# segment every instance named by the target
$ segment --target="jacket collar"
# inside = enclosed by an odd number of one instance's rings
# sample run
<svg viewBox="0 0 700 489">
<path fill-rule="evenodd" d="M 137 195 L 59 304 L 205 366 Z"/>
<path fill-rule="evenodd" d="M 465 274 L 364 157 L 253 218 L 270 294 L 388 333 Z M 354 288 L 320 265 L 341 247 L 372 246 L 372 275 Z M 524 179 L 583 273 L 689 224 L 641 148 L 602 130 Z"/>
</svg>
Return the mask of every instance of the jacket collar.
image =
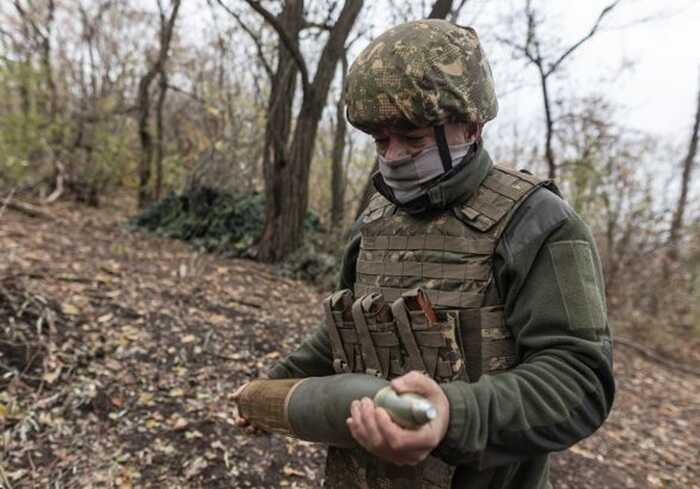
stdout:
<svg viewBox="0 0 700 489">
<path fill-rule="evenodd" d="M 379 193 L 399 208 L 411 214 L 416 214 L 432 210 L 446 209 L 467 200 L 479 187 L 493 166 L 492 161 L 488 153 L 483 147 L 483 142 L 480 140 L 474 144 L 474 149 L 467 154 L 462 161 L 430 185 L 424 194 L 406 203 L 400 203 L 395 197 L 392 190 L 385 182 L 379 171 L 372 176 L 374 186 Z"/>
</svg>

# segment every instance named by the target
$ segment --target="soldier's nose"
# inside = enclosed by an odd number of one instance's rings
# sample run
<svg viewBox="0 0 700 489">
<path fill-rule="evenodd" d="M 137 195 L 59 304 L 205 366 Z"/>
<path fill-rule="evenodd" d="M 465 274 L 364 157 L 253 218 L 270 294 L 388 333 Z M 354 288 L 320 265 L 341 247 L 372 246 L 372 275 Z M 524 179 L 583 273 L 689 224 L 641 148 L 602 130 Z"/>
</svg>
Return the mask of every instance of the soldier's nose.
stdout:
<svg viewBox="0 0 700 489">
<path fill-rule="evenodd" d="M 383 155 L 386 160 L 394 160 L 403 158 L 408 155 L 407 149 L 396 139 L 390 137 L 388 144 L 385 154 Z"/>
</svg>

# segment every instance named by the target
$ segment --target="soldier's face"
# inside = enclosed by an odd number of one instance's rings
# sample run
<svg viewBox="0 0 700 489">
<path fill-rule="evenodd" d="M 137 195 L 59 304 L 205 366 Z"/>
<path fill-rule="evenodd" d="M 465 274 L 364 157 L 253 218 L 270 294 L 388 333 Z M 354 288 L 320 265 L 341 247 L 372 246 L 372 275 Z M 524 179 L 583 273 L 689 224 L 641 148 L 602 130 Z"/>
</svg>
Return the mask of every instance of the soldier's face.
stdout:
<svg viewBox="0 0 700 489">
<path fill-rule="evenodd" d="M 432 127 L 427 127 L 407 130 L 403 130 L 390 128 L 385 128 L 371 135 L 375 141 L 377 152 L 387 160 L 393 160 L 416 155 L 425 149 L 436 145 L 434 130 Z M 474 129 L 466 124 L 458 123 L 449 123 L 445 125 L 445 134 L 448 145 L 454 145 L 463 144 L 472 137 Z"/>
</svg>

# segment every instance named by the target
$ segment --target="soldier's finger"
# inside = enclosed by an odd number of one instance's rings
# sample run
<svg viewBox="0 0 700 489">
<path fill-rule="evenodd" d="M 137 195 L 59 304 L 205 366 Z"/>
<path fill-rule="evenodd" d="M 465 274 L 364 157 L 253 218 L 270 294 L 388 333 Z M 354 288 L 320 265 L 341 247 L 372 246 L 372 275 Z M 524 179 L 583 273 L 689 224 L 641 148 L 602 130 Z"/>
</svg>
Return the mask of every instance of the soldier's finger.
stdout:
<svg viewBox="0 0 700 489">
<path fill-rule="evenodd" d="M 403 446 L 403 440 L 404 434 L 402 428 L 395 423 L 385 409 L 380 407 L 381 408 L 377 408 L 377 426 L 388 446 L 393 450 L 397 450 Z"/>
<path fill-rule="evenodd" d="M 407 430 L 402 428 L 395 423 L 391 419 L 389 415 L 382 407 L 377 410 L 382 412 L 378 414 L 379 421 L 378 425 L 383 437 L 391 447 L 395 450 L 400 448 L 402 452 L 419 452 L 432 449 L 435 445 L 431 431 L 426 426 L 413 430 Z"/>
<path fill-rule="evenodd" d="M 237 427 L 244 427 L 249 425 L 249 423 L 246 419 L 239 416 L 234 416 L 233 420 Z"/>
<path fill-rule="evenodd" d="M 386 446 L 383 436 L 377 425 L 376 410 L 371 400 L 367 398 L 364 398 L 361 403 L 362 407 L 361 407 L 366 425 L 366 432 L 370 446 L 376 449 Z"/>
<path fill-rule="evenodd" d="M 353 401 L 351 404 L 351 414 L 353 422 L 354 432 L 356 438 L 359 442 L 364 443 L 366 439 L 365 428 L 359 401 Z"/>
<path fill-rule="evenodd" d="M 234 401 L 238 399 L 245 388 L 247 387 L 248 383 L 246 383 L 237 388 L 237 389 L 231 396 Z"/>
</svg>

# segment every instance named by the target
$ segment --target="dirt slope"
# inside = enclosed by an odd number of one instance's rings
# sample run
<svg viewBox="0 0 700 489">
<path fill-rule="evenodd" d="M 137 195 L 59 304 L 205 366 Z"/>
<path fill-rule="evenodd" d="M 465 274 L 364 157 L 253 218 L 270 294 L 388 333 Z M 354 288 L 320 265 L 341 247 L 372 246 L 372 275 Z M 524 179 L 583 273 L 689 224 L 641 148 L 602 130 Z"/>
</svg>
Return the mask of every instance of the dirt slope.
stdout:
<svg viewBox="0 0 700 489">
<path fill-rule="evenodd" d="M 323 451 L 319 446 L 268 435 L 249 437 L 232 426 L 229 396 L 235 387 L 290 351 L 320 319 L 319 294 L 304 284 L 276 277 L 268 267 L 253 262 L 200 255 L 184 244 L 132 233 L 123 229 L 124 207 L 93 210 L 62 203 L 50 209 L 54 219 L 31 218 L 6 208 L 0 220 L 0 487 L 99 487 L 306 488 L 321 487 Z M 603 431 L 555 458 L 552 477 L 556 488 L 698 488 L 700 441 L 700 380 L 695 376 L 675 373 L 647 361 L 627 349 L 616 350 L 616 369 L 619 387 L 615 409 Z"/>
</svg>

